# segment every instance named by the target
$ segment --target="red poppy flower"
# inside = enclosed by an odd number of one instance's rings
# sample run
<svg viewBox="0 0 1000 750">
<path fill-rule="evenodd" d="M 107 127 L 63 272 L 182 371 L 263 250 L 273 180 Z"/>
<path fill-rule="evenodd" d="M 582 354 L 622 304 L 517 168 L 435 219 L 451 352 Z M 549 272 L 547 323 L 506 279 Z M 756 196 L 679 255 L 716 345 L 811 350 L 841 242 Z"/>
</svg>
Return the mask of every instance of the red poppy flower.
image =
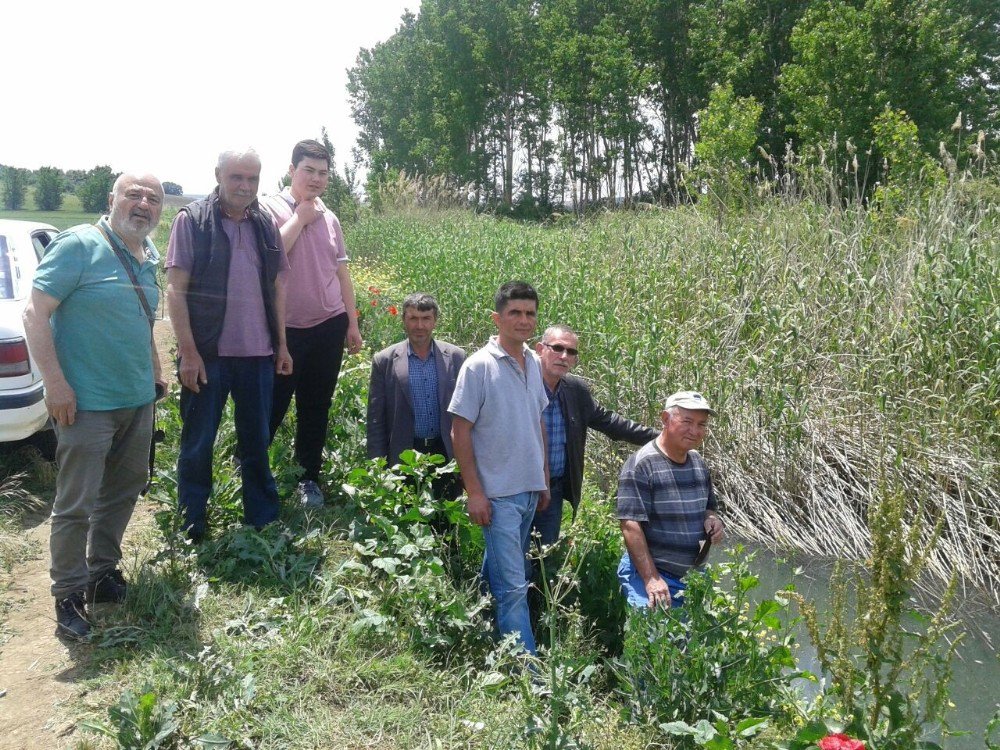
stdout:
<svg viewBox="0 0 1000 750">
<path fill-rule="evenodd" d="M 377 301 L 373 299 L 372 301 L 371 299 L 370 305 L 373 307 L 377 306 Z"/>
<path fill-rule="evenodd" d="M 398 312 L 396 307 L 393 305 L 388 306 L 388 311 L 391 316 L 396 316 Z"/>
<path fill-rule="evenodd" d="M 379 293 L 378 289 L 374 286 L 369 286 L 368 289 L 369 292 L 376 295 Z"/>
<path fill-rule="evenodd" d="M 361 310 L 356 308 L 356 317 L 360 317 L 361 315 Z"/>
<path fill-rule="evenodd" d="M 828 735 L 818 742 L 819 750 L 866 750 L 864 742 L 860 740 L 854 739 L 842 733 Z"/>
</svg>

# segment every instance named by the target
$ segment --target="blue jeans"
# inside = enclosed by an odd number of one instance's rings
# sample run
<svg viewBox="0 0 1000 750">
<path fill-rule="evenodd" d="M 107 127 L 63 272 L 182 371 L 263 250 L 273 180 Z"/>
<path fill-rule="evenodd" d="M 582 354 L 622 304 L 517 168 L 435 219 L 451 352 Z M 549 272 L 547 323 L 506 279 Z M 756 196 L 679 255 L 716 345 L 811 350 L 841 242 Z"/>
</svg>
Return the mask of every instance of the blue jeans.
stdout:
<svg viewBox="0 0 1000 750">
<path fill-rule="evenodd" d="M 529 585 L 526 569 L 526 555 L 530 538 L 531 525 L 538 499 L 538 492 L 525 492 L 510 496 L 490 498 L 492 516 L 491 523 L 483 528 L 486 549 L 483 564 L 483 572 L 496 603 L 497 625 L 500 634 L 517 633 L 519 641 L 528 653 L 535 654 L 536 650 L 531 626 L 527 594 Z"/>
<path fill-rule="evenodd" d="M 561 477 L 550 481 L 550 503 L 544 511 L 536 511 L 532 523 L 532 534 L 538 533 L 540 544 L 551 545 L 558 541 L 561 527 L 565 492 L 565 479 Z"/>
<path fill-rule="evenodd" d="M 274 371 L 273 359 L 269 357 L 220 357 L 205 363 L 208 384 L 201 384 L 199 394 L 182 387 L 180 409 L 183 424 L 178 464 L 178 499 L 184 527 L 192 538 L 200 538 L 206 532 L 206 507 L 212 488 L 212 465 L 215 440 L 227 398 L 232 395 L 235 407 L 235 424 L 241 463 L 244 522 L 259 529 L 278 518 L 279 501 L 275 482 L 269 466 L 268 445 Z"/>
<path fill-rule="evenodd" d="M 627 551 L 622 556 L 617 572 L 623 593 L 626 597 L 628 605 L 634 608 L 650 607 L 644 581 L 633 566 Z M 666 583 L 670 593 L 672 607 L 679 607 L 683 605 L 685 585 L 682 581 L 673 576 L 658 569 L 661 576 Z"/>
</svg>

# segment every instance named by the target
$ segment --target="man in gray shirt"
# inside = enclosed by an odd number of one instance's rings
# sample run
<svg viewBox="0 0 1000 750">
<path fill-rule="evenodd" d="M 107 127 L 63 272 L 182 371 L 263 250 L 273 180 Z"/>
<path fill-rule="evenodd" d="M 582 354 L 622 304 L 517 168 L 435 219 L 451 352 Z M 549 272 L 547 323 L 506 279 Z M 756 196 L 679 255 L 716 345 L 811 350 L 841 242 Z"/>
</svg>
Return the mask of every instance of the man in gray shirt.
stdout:
<svg viewBox="0 0 1000 750">
<path fill-rule="evenodd" d="M 492 318 L 499 332 L 480 350 L 468 358 L 462 367 L 448 411 L 453 415 L 452 442 L 466 492 L 470 519 L 483 528 L 486 547 L 483 570 L 497 605 L 497 623 L 500 634 L 516 633 L 526 651 L 535 654 L 527 597 L 528 587 L 525 564 L 532 520 L 536 510 L 548 506 L 548 473 L 542 412 L 547 404 L 540 366 L 526 343 L 536 330 L 538 298 L 534 289 L 525 282 L 507 282 L 497 291 Z"/>
</svg>

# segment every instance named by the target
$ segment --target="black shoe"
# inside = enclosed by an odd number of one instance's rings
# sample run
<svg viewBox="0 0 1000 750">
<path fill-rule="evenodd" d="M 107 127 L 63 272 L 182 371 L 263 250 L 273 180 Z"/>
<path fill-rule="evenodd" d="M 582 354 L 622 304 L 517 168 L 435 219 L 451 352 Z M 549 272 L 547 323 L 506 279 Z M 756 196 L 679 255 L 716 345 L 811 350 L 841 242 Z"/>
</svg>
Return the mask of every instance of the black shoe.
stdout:
<svg viewBox="0 0 1000 750">
<path fill-rule="evenodd" d="M 86 618 L 86 613 L 83 593 L 79 591 L 57 600 L 55 604 L 57 625 L 55 633 L 57 636 L 77 640 L 85 639 L 89 634 L 91 626 Z"/>
<path fill-rule="evenodd" d="M 117 569 L 113 569 L 88 585 L 87 590 L 87 603 L 117 603 L 123 601 L 127 594 L 127 584 L 122 573 Z"/>
</svg>

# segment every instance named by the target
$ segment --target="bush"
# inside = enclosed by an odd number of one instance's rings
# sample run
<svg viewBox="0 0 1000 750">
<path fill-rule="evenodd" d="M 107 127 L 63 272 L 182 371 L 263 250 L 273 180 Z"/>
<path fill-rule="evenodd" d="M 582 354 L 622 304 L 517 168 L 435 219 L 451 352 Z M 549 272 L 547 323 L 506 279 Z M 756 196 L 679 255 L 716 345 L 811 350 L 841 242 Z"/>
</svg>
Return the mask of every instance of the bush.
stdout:
<svg viewBox="0 0 1000 750">
<path fill-rule="evenodd" d="M 454 652 L 469 660 L 484 654 L 490 640 L 488 624 L 482 615 L 488 601 L 477 592 L 475 579 L 453 580 L 444 553 L 472 545 L 472 525 L 461 502 L 433 496 L 432 481 L 453 472 L 453 463 L 443 467 L 444 458 L 405 451 L 398 466 L 388 469 L 383 458 L 351 472 L 343 488 L 356 503 L 359 512 L 350 527 L 350 538 L 354 543 L 354 557 L 342 566 L 344 596 L 350 599 L 361 615 L 357 627 L 403 632 L 418 649 L 443 658 Z"/>
<path fill-rule="evenodd" d="M 34 196 L 36 208 L 43 211 L 58 211 L 63 202 L 64 180 L 61 170 L 51 167 L 43 167 L 39 169 Z"/>
<path fill-rule="evenodd" d="M 731 561 L 688 573 L 684 606 L 666 610 L 630 610 L 627 623 L 623 653 L 618 663 L 619 686 L 636 720 L 658 723 L 665 733 L 682 737 L 684 746 L 691 746 L 701 736 L 710 741 L 714 736 L 751 735 L 772 720 L 779 724 L 789 720 L 794 711 L 793 681 L 812 675 L 797 670 L 791 626 L 787 613 L 788 597 L 783 592 L 752 606 L 750 594 L 760 583 L 748 566 L 753 558 L 738 547 L 731 554 Z"/>
<path fill-rule="evenodd" d="M 109 166 L 98 166 L 89 171 L 85 180 L 78 188 L 76 193 L 80 200 L 83 211 L 90 213 L 104 213 L 108 210 L 109 202 L 109 196 L 118 173 L 113 172 Z"/>
<path fill-rule="evenodd" d="M 5 210 L 18 210 L 23 207 L 25 198 L 27 183 L 27 171 L 6 165 L 0 172 L 0 199 Z"/>
<path fill-rule="evenodd" d="M 883 750 L 907 750 L 937 747 L 928 737 L 947 733 L 948 693 L 952 660 L 960 638 L 947 639 L 954 626 L 950 614 L 955 585 L 954 578 L 945 592 L 938 612 L 928 620 L 910 605 L 910 592 L 924 571 L 935 542 L 927 544 L 922 541 L 922 513 L 910 514 L 903 491 L 888 488 L 869 514 L 872 542 L 870 569 L 848 576 L 839 564 L 832 581 L 833 605 L 823 627 L 814 604 L 797 599 L 824 673 L 829 676 L 831 686 L 827 693 L 836 726 L 844 721 L 847 733 Z M 916 630 L 906 625 L 911 622 L 919 626 Z"/>
</svg>

